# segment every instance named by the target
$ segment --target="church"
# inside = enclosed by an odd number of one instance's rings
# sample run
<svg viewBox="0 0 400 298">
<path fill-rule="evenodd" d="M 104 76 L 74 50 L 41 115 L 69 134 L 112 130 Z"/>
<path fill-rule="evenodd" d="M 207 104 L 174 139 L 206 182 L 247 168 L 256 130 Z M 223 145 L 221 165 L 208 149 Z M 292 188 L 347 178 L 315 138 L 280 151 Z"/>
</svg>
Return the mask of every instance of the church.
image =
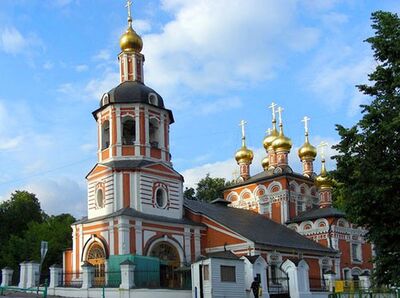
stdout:
<svg viewBox="0 0 400 298">
<path fill-rule="evenodd" d="M 143 42 L 132 26 L 132 18 L 129 10 L 127 29 L 120 38 L 121 51 L 118 56 L 120 84 L 103 94 L 97 109 L 92 113 L 97 125 L 98 138 L 97 162 L 87 175 L 87 216 L 72 225 L 72 247 L 64 252 L 63 259 L 64 282 L 79 280 L 84 266 L 94 267 L 94 284 L 105 284 L 124 261 L 135 265 L 135 271 L 147 273 L 146 278 L 135 277 L 136 287 L 190 288 L 194 297 L 218 297 L 217 291 L 233 291 L 228 297 L 244 297 L 249 294 L 251 281 L 257 276 L 265 297 L 289 292 L 288 266 L 306 269 L 309 279 L 305 288 L 320 289 L 324 288 L 324 274 L 331 273 L 338 279 L 356 279 L 371 272 L 372 246 L 364 240 L 365 230 L 350 223 L 344 213 L 332 207 L 332 181 L 327 174 L 324 158 L 320 175 L 315 174 L 313 163 L 318 151 L 309 143 L 306 117 L 305 142 L 298 152 L 303 168 L 303 173 L 294 173 L 287 160 L 293 142 L 283 133 L 282 110 L 272 103 L 272 129 L 263 142 L 267 155 L 263 162 L 263 171 L 252 176 L 250 171 L 254 153 L 246 146 L 244 125 L 242 121 L 242 147 L 234 154 L 240 170 L 240 176 L 235 183 L 224 190 L 224 198 L 217 198 L 211 203 L 183 200 L 183 178 L 172 166 L 169 133 L 174 120 L 173 111 L 168 109 L 168 101 L 151 88 L 145 85 Z M 276 126 L 276 113 L 279 117 L 279 132 Z"/>
</svg>

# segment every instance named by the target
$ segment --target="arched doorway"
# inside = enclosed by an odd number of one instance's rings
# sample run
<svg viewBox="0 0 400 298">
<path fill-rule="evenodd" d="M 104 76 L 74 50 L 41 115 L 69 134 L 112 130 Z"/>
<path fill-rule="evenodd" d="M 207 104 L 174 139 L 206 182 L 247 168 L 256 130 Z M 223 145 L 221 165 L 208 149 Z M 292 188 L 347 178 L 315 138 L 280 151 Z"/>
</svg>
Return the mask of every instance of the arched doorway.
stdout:
<svg viewBox="0 0 400 298">
<path fill-rule="evenodd" d="M 98 242 L 94 242 L 89 248 L 88 251 L 86 261 L 93 266 L 94 266 L 94 285 L 103 285 L 105 282 L 105 266 L 106 254 L 103 248 Z"/>
<path fill-rule="evenodd" d="M 179 287 L 182 282 L 181 278 L 181 274 L 177 274 L 177 270 L 181 265 L 181 261 L 179 253 L 176 247 L 170 243 L 166 241 L 161 241 L 154 244 L 150 249 L 149 256 L 155 257 L 161 260 L 160 269 L 160 286 L 165 287 L 172 288 Z"/>
</svg>

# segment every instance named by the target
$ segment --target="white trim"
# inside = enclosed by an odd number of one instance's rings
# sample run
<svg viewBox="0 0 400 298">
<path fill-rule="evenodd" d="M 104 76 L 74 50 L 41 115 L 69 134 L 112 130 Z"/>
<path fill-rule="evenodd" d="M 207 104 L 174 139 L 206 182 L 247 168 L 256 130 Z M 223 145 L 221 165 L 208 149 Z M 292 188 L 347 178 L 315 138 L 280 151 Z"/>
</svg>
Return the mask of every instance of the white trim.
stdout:
<svg viewBox="0 0 400 298">
<path fill-rule="evenodd" d="M 149 257 L 150 255 L 150 254 L 155 245 L 161 242 L 166 242 L 170 244 L 177 249 L 180 258 L 180 262 L 183 263 L 185 259 L 185 254 L 181 246 L 176 242 L 170 239 L 166 236 L 164 236 L 164 237 L 156 239 L 151 243 L 148 249 L 147 254 Z"/>
</svg>

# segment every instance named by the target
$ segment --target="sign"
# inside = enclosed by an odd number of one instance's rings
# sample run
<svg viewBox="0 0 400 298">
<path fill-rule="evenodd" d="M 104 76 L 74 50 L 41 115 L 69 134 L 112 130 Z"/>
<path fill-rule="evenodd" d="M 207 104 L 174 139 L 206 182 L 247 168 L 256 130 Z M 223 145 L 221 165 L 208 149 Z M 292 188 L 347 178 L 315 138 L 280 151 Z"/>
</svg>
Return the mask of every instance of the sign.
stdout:
<svg viewBox="0 0 400 298">
<path fill-rule="evenodd" d="M 48 249 L 48 242 L 46 241 L 41 241 L 41 250 L 40 248 L 41 254 L 41 263 L 42 263 L 47 253 Z"/>
<path fill-rule="evenodd" d="M 340 280 L 341 281 L 337 280 L 339 281 L 335 281 L 335 292 L 338 293 L 344 292 L 344 281 Z"/>
</svg>

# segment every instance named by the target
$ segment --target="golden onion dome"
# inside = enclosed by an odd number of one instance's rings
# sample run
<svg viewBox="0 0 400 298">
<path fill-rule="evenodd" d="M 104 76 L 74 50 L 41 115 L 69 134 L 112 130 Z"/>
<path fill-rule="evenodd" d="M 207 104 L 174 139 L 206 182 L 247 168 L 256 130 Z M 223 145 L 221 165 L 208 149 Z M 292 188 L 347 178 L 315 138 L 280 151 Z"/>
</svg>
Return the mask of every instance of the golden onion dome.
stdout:
<svg viewBox="0 0 400 298">
<path fill-rule="evenodd" d="M 333 184 L 333 182 L 329 176 L 328 176 L 325 165 L 325 161 L 323 158 L 322 162 L 322 166 L 320 175 L 317 176 L 315 180 L 317 187 L 320 189 L 332 188 Z"/>
<path fill-rule="evenodd" d="M 306 137 L 305 142 L 298 150 L 298 155 L 301 161 L 302 160 L 306 159 L 310 159 L 314 160 L 317 154 L 317 149 L 309 143 L 308 136 L 308 134 L 306 134 Z"/>
<path fill-rule="evenodd" d="M 275 127 L 274 127 L 271 132 L 271 133 L 266 136 L 263 141 L 263 145 L 266 151 L 270 150 L 273 142 L 279 135 L 279 134 Z"/>
<path fill-rule="evenodd" d="M 269 158 L 267 155 L 262 161 L 262 166 L 264 170 L 268 170 L 269 166 Z"/>
<path fill-rule="evenodd" d="M 121 36 L 120 41 L 120 47 L 122 51 L 126 52 L 130 52 L 132 51 L 137 52 L 141 52 L 141 51 L 143 47 L 143 43 L 142 39 L 135 31 L 132 27 L 131 24 L 131 20 L 127 29 L 125 33 Z"/>
<path fill-rule="evenodd" d="M 252 161 L 254 156 L 253 151 L 249 149 L 245 146 L 242 146 L 235 154 L 235 158 L 238 164 L 244 163 L 247 164 L 251 164 Z"/>
<path fill-rule="evenodd" d="M 283 129 L 281 125 L 280 130 L 278 137 L 272 142 L 272 146 L 275 151 L 285 151 L 289 152 L 292 146 L 292 142 L 290 138 L 286 137 L 283 133 Z"/>
</svg>

